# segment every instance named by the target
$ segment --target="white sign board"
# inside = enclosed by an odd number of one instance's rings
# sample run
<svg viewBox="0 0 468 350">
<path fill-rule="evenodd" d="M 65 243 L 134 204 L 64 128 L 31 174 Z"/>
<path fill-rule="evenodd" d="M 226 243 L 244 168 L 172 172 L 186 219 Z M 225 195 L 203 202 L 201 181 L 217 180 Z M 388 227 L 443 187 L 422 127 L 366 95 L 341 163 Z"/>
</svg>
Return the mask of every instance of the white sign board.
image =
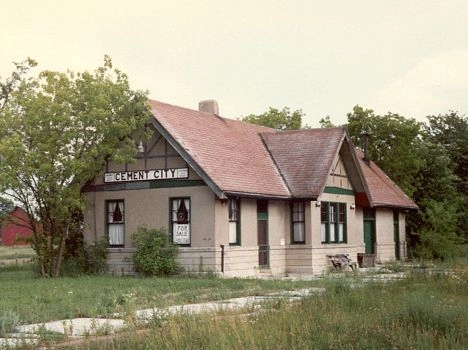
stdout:
<svg viewBox="0 0 468 350">
<path fill-rule="evenodd" d="M 188 224 L 174 224 L 173 229 L 173 243 L 178 244 L 190 244 L 190 225 Z"/>
<path fill-rule="evenodd" d="M 189 174 L 188 168 L 172 168 L 168 169 L 164 169 L 142 170 L 128 171 L 118 172 L 109 172 L 104 174 L 104 182 L 107 183 L 120 182 L 143 181 L 155 180 L 172 179 L 187 179 Z"/>
</svg>

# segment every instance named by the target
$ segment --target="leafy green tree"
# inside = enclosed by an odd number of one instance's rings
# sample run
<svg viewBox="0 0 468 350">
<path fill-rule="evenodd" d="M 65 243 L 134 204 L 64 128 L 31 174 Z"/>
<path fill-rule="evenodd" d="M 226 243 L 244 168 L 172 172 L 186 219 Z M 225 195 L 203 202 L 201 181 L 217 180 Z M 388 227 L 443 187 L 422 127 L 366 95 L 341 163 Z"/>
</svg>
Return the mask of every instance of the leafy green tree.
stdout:
<svg viewBox="0 0 468 350">
<path fill-rule="evenodd" d="M 364 109 L 359 106 L 355 106 L 352 113 L 347 113 L 348 120 L 347 127 L 351 138 L 355 145 L 364 148 L 364 134 L 367 134 L 369 139 L 369 153 L 370 159 L 380 167 L 411 197 L 415 189 L 413 182 L 415 175 L 420 167 L 420 160 L 416 151 L 416 147 L 420 141 L 421 123 L 390 112 L 383 116 L 375 115 L 372 109 Z"/>
<path fill-rule="evenodd" d="M 468 195 L 468 119 L 465 115 L 460 115 L 456 112 L 452 111 L 444 115 L 432 116 L 427 116 L 428 124 L 424 125 L 427 134 L 427 138 L 434 143 L 438 143 L 446 149 L 447 153 L 451 160 L 451 166 L 454 172 L 458 177 L 458 189 Z"/>
<path fill-rule="evenodd" d="M 457 218 L 459 209 L 460 197 L 456 189 L 457 176 L 453 174 L 451 160 L 446 150 L 443 146 L 428 139 L 426 134 L 423 130 L 420 144 L 416 150 L 420 161 L 420 167 L 414 179 L 415 192 L 413 198 L 419 207 L 417 214 L 408 217 L 408 226 L 413 234 L 408 236 L 410 243 L 410 255 L 428 259 L 436 258 L 441 259 L 456 256 L 459 252 L 460 235 L 457 231 Z"/>
<path fill-rule="evenodd" d="M 302 128 L 302 118 L 306 115 L 300 110 L 296 110 L 291 112 L 289 108 L 285 107 L 281 110 L 274 108 L 270 107 L 268 111 L 262 114 L 258 115 L 252 114 L 242 118 L 241 117 L 242 121 L 255 124 L 261 125 L 279 130 L 296 130 Z"/>
<path fill-rule="evenodd" d="M 9 99 L 11 92 L 15 90 L 21 82 L 24 76 L 31 68 L 36 66 L 37 62 L 30 58 L 25 59 L 27 60 L 17 63 L 16 61 L 14 64 L 16 68 L 12 73 L 11 76 L 3 81 L 0 80 L 0 110 L 5 107 Z"/>
<path fill-rule="evenodd" d="M 455 177 L 454 183 L 458 199 L 451 199 L 455 202 L 458 202 L 457 220 L 458 224 L 457 227 L 459 234 L 465 237 L 465 241 L 468 241 L 468 119 L 465 115 L 460 115 L 456 112 L 451 111 L 444 115 L 432 116 L 428 116 L 428 124 L 425 125 L 426 135 L 426 139 L 444 149 L 450 161 L 450 167 Z M 440 198 L 447 198 L 447 192 L 445 192 Z"/>
<path fill-rule="evenodd" d="M 0 196 L 0 228 L 1 226 L 1 220 L 4 216 L 6 213 L 10 213 L 14 208 L 14 204 L 10 199 Z"/>
<path fill-rule="evenodd" d="M 438 200 L 426 198 L 421 204 L 423 209 L 419 210 L 423 225 L 419 228 L 418 233 L 419 243 L 413 248 L 415 256 L 428 260 L 434 259 L 443 260 L 453 258 L 461 255 L 463 240 L 461 236 L 457 234 L 456 228 L 457 222 L 456 218 L 458 208 L 456 203 L 442 198 Z"/>
<path fill-rule="evenodd" d="M 320 119 L 319 121 L 321 128 L 332 128 L 336 127 L 336 125 L 332 123 L 331 119 L 329 115 L 328 115 L 325 117 Z"/>
<path fill-rule="evenodd" d="M 147 101 L 147 93 L 130 89 L 127 76 L 118 69 L 112 69 L 111 59 L 106 56 L 103 65 L 91 73 L 86 71 L 81 73 L 44 71 L 33 77 L 26 78 L 27 69 L 35 63 L 29 60 L 26 65 L 18 67 L 12 76 L 14 83 L 9 80 L 2 84 L 0 119 L 0 194 L 7 193 L 23 206 L 33 220 L 33 246 L 38 256 L 42 276 L 59 276 L 66 239 L 72 231 L 80 229 L 82 213 L 86 203 L 82 190 L 85 184 L 101 172 L 106 160 L 131 161 L 137 152 L 134 139 L 136 130 L 143 129 L 151 114 Z"/>
</svg>

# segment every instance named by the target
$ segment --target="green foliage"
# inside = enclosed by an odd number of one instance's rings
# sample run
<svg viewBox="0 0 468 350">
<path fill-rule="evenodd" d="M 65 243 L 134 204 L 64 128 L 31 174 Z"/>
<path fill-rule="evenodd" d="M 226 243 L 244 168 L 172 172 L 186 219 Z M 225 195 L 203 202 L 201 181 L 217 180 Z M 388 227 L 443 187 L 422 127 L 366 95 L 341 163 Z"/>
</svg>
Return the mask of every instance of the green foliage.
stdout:
<svg viewBox="0 0 468 350">
<path fill-rule="evenodd" d="M 458 190 L 468 196 L 468 119 L 465 115 L 460 115 L 456 112 L 452 111 L 444 115 L 432 116 L 428 116 L 428 123 L 425 127 L 428 139 L 444 147 L 451 161 L 451 167 L 455 175 L 458 176 Z"/>
<path fill-rule="evenodd" d="M 24 207 L 33 221 L 33 246 L 37 253 L 42 276 L 59 276 L 65 241 L 70 232 L 80 226 L 85 200 L 82 191 L 83 187 L 99 173 L 108 159 L 131 162 L 137 151 L 134 139 L 145 136 L 135 134 L 137 130 L 143 130 L 151 115 L 147 100 L 147 93 L 130 89 L 127 76 L 118 69 L 112 69 L 111 59 L 106 56 L 102 67 L 98 67 L 93 73 L 87 72 L 82 73 L 43 71 L 38 76 L 25 78 L 26 71 L 34 64 L 30 61 L 18 67 L 10 79 L 2 84 L 0 119 L 0 153 L 2 157 L 0 164 L 0 194 L 7 192 Z"/>
<path fill-rule="evenodd" d="M 0 220 L 4 217 L 4 215 L 11 212 L 14 208 L 14 204 L 10 199 L 0 196 Z M 0 221 L 0 226 L 1 226 L 1 222 Z"/>
<path fill-rule="evenodd" d="M 348 116 L 348 130 L 352 140 L 357 145 L 363 147 L 363 133 L 369 134 L 369 157 L 419 205 L 419 211 L 408 216 L 407 220 L 410 233 L 410 252 L 413 257 L 429 259 L 433 258 L 440 259 L 451 258 L 460 252 L 459 245 L 464 234 L 468 240 L 468 195 L 466 189 L 468 165 L 468 123 L 466 118 L 453 112 L 443 115 L 428 117 L 428 124 L 419 123 L 390 112 L 383 116 L 375 115 L 371 109 L 365 109 L 356 105 Z"/>
<path fill-rule="evenodd" d="M 91 275 L 102 274 L 108 272 L 107 255 L 108 242 L 106 238 L 103 238 L 90 244 L 85 243 L 81 233 L 68 238 L 66 244 L 66 248 L 64 254 L 63 266 L 61 270 L 61 276 L 68 276 Z"/>
<path fill-rule="evenodd" d="M 16 90 L 22 81 L 23 77 L 29 70 L 37 65 L 37 62 L 30 58 L 18 63 L 16 61 L 14 64 L 16 68 L 12 73 L 11 76 L 3 81 L 0 80 L 0 110 L 4 108 L 8 102 L 9 99 L 12 92 Z"/>
<path fill-rule="evenodd" d="M 372 109 L 364 109 L 359 106 L 355 106 L 352 113 L 348 113 L 348 122 L 347 127 L 351 138 L 355 145 L 364 148 L 364 133 L 369 134 L 369 151 L 370 159 L 385 171 L 387 175 L 401 187 L 405 193 L 411 196 L 415 190 L 413 180 L 420 167 L 420 160 L 415 150 L 419 142 L 419 138 L 421 130 L 421 124 L 412 119 L 407 119 L 404 117 L 390 112 L 383 116 L 375 115 Z"/>
<path fill-rule="evenodd" d="M 441 259 L 441 260 L 453 258 L 460 256 L 463 252 L 462 248 L 463 238 L 457 234 L 457 222 L 456 218 L 457 204 L 443 199 L 439 201 L 433 200 L 429 200 L 424 203 L 422 215 L 423 219 L 422 224 L 418 231 L 419 244 L 415 248 L 415 255 L 425 260 L 436 259 Z"/>
<path fill-rule="evenodd" d="M 458 206 L 457 217 L 457 221 L 458 231 L 460 235 L 464 235 L 464 239 L 468 242 L 468 117 L 452 111 L 444 115 L 432 116 L 428 116 L 428 123 L 425 127 L 426 133 L 426 139 L 430 142 L 444 149 L 449 161 L 449 166 L 454 177 L 453 184 L 456 190 Z M 453 192 L 448 192 L 451 197 L 454 197 Z M 444 181 L 443 177 L 440 181 Z"/>
<path fill-rule="evenodd" d="M 180 272 L 181 268 L 176 259 L 178 252 L 178 246 L 170 242 L 167 234 L 164 229 L 149 229 L 145 227 L 140 227 L 132 236 L 133 246 L 137 249 L 133 256 L 133 261 L 137 271 L 147 275 L 172 275 Z"/>
<path fill-rule="evenodd" d="M 320 119 L 319 121 L 321 128 L 333 128 L 337 127 L 337 126 L 333 124 L 331 120 L 329 115 L 328 115 L 325 117 Z"/>
<path fill-rule="evenodd" d="M 242 121 L 255 124 L 261 125 L 279 130 L 296 130 L 302 128 L 302 118 L 305 114 L 300 110 L 296 110 L 291 112 L 289 108 L 285 107 L 281 110 L 274 108 L 270 107 L 268 111 L 262 114 L 258 115 L 252 114 L 242 118 L 241 117 Z"/>
</svg>

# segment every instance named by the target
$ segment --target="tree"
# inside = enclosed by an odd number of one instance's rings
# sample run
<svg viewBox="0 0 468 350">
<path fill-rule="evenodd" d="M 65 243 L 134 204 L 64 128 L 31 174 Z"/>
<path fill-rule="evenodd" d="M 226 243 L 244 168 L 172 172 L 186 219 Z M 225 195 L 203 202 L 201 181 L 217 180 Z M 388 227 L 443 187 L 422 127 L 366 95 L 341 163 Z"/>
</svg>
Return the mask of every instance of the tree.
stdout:
<svg viewBox="0 0 468 350">
<path fill-rule="evenodd" d="M 329 115 L 328 115 L 325 117 L 320 119 L 319 121 L 321 128 L 333 128 L 337 127 L 337 126 L 333 124 L 331 120 Z"/>
<path fill-rule="evenodd" d="M 0 196 L 0 228 L 1 226 L 1 221 L 5 215 L 5 214 L 10 213 L 12 212 L 14 208 L 14 204 L 10 199 Z"/>
<path fill-rule="evenodd" d="M 454 191 L 450 192 L 445 191 L 438 197 L 433 197 L 434 199 L 439 198 L 448 198 L 449 193 L 456 194 L 449 196 L 451 202 L 458 203 L 457 218 L 457 230 L 460 236 L 464 236 L 466 241 L 468 241 L 468 118 L 453 111 L 449 111 L 446 115 L 428 116 L 428 124 L 425 125 L 425 137 L 428 141 L 436 145 L 443 150 L 449 160 L 449 166 L 454 176 L 453 183 Z"/>
<path fill-rule="evenodd" d="M 83 73 L 43 71 L 38 76 L 25 78 L 32 61 L 26 66 L 19 66 L 12 76 L 15 83 L 4 82 L 2 90 L 2 103 L 0 113 L 0 194 L 8 192 L 28 213 L 32 220 L 33 232 L 32 244 L 38 256 L 42 276 L 59 276 L 65 244 L 69 233 L 80 228 L 83 210 L 86 203 L 82 192 L 83 186 L 101 172 L 107 160 L 131 161 L 137 152 L 134 139 L 136 130 L 143 130 L 151 115 L 147 100 L 147 92 L 130 90 L 127 76 L 118 69 L 112 69 L 111 59 L 106 56 L 102 67 L 97 68 L 93 73 L 87 72 Z"/>
<path fill-rule="evenodd" d="M 414 188 L 413 198 L 420 208 L 417 213 L 408 217 L 408 226 L 413 234 L 408 236 L 410 244 L 410 253 L 415 256 L 427 259 L 443 259 L 457 256 L 460 251 L 461 236 L 457 231 L 457 218 L 460 207 L 460 197 L 456 189 L 457 176 L 453 174 L 451 160 L 445 148 L 440 144 L 432 142 L 423 129 L 420 143 L 416 151 L 420 160 L 420 167 L 414 178 Z"/>
<path fill-rule="evenodd" d="M 33 67 L 37 66 L 37 62 L 30 58 L 25 59 L 27 60 L 17 63 L 16 61 L 14 64 L 16 68 L 12 73 L 10 78 L 7 78 L 3 83 L 0 79 L 0 110 L 4 108 L 7 103 L 11 93 L 13 91 L 17 88 L 21 81 L 23 76 Z"/>
<path fill-rule="evenodd" d="M 411 253 L 417 257 L 443 259 L 455 256 L 460 252 L 459 248 L 464 225 L 466 232 L 466 221 L 460 219 L 466 216 L 466 195 L 460 196 L 457 168 L 463 169 L 463 153 L 466 157 L 467 137 L 466 121 L 451 113 L 444 116 L 428 117 L 430 123 L 426 125 L 390 112 L 383 116 L 377 115 L 370 109 L 355 106 L 352 113 L 348 114 L 348 130 L 353 141 L 362 147 L 364 134 L 368 134 L 370 158 L 380 166 L 419 206 L 418 212 L 408 216 L 408 228 L 413 234 L 409 235 Z M 457 229 L 457 218 L 461 229 Z M 463 170 L 458 170 L 463 175 Z"/>
<path fill-rule="evenodd" d="M 261 125 L 279 130 L 296 130 L 302 128 L 302 117 L 306 115 L 300 110 L 296 110 L 292 113 L 288 107 L 284 107 L 281 111 L 275 108 L 270 107 L 268 111 L 262 114 L 258 115 L 252 114 L 245 117 L 241 118 L 242 121 L 255 124 Z"/>
<path fill-rule="evenodd" d="M 411 197 L 415 189 L 413 182 L 414 177 L 420 166 L 420 160 L 415 150 L 420 141 L 421 123 L 390 112 L 383 116 L 375 115 L 372 109 L 364 109 L 359 106 L 355 106 L 352 113 L 347 113 L 348 120 L 347 127 L 353 143 L 363 148 L 364 146 L 364 134 L 367 134 L 369 139 L 369 154 L 371 159 L 380 167 Z"/>
</svg>

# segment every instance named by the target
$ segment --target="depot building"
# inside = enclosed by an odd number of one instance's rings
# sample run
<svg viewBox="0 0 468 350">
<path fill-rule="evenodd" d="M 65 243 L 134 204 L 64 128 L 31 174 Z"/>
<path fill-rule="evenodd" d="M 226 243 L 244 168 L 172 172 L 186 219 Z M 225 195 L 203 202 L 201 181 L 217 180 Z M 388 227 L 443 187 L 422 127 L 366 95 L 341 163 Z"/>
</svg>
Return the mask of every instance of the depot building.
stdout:
<svg viewBox="0 0 468 350">
<path fill-rule="evenodd" d="M 288 273 L 307 274 L 320 274 L 331 269 L 330 256 L 347 253 L 352 260 L 361 262 L 363 257 L 372 257 L 371 262 L 384 262 L 406 258 L 405 212 L 418 207 L 361 151 L 354 147 L 345 129 L 339 128 L 280 131 L 219 116 L 217 102 L 210 100 L 201 102 L 198 111 L 150 100 L 153 116 L 149 124 L 152 135 L 150 141 L 140 142 L 136 162 L 129 164 L 107 163 L 101 175 L 85 188 L 89 203 L 85 216 L 85 238 L 89 243 L 104 237 L 109 240 L 108 261 L 111 271 L 118 274 L 133 274 L 131 235 L 141 226 L 166 229 L 172 242 L 180 246 L 178 260 L 187 272 L 213 272 L 226 276 L 255 276 L 261 274 L 279 275 Z"/>
</svg>

